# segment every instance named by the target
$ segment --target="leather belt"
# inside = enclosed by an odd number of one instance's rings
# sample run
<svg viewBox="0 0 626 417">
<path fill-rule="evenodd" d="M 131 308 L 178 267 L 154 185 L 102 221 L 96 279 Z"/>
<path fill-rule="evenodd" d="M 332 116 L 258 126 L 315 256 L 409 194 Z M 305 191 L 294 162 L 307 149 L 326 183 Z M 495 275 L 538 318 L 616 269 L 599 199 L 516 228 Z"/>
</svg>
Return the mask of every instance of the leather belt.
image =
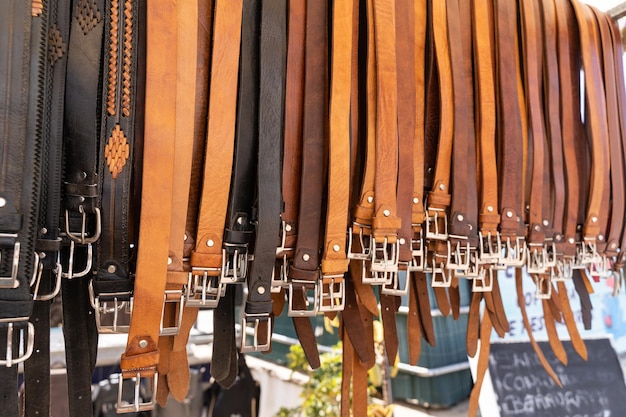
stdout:
<svg viewBox="0 0 626 417">
<path fill-rule="evenodd" d="M 317 315 L 318 307 L 319 252 L 320 246 L 321 216 L 323 185 L 323 156 L 325 136 L 325 120 L 327 116 L 327 81 L 326 71 L 328 35 L 327 26 L 328 3 L 324 1 L 306 1 L 306 28 L 305 49 L 303 123 L 301 180 L 298 222 L 297 228 L 298 234 L 293 260 L 288 273 L 289 305 L 289 314 L 293 319 L 294 325 L 310 365 L 315 369 L 319 366 L 319 356 L 309 316 Z M 313 300 L 312 306 L 307 302 L 310 295 Z"/>
<path fill-rule="evenodd" d="M 103 99 L 98 156 L 98 183 L 101 190 L 99 201 L 101 223 L 100 236 L 97 242 L 93 277 L 90 287 L 91 300 L 96 314 L 96 322 L 99 332 L 127 331 L 133 287 L 134 271 L 130 264 L 130 259 L 135 257 L 130 248 L 136 247 L 136 230 L 131 226 L 137 224 L 134 218 L 131 187 L 133 178 L 133 159 L 137 150 L 135 144 L 135 126 L 136 105 L 138 39 L 142 27 L 138 25 L 139 4 L 135 1 L 127 0 L 120 2 L 115 0 L 108 5 L 104 24 L 103 73 L 102 95 Z M 111 319 L 112 310 L 116 316 Z"/>
<path fill-rule="evenodd" d="M 175 142 L 169 138 L 176 137 L 176 67 L 159 48 L 165 48 L 175 55 L 177 48 L 177 18 L 176 3 L 150 3 L 147 7 L 146 67 L 158 69 L 146 73 L 145 115 L 141 207 L 140 230 L 138 241 L 137 263 L 135 280 L 133 313 L 131 318 L 127 345 L 120 362 L 121 372 L 117 408 L 118 412 L 137 412 L 152 408 L 156 399 L 158 376 L 159 350 L 158 345 L 166 284 L 170 229 L 159 226 L 171 224 L 173 191 Z M 121 400 L 125 380 L 133 379 L 137 388 L 145 378 L 152 380 L 153 395 L 149 401 L 141 401 L 136 387 L 134 398 L 128 404 Z"/>
<path fill-rule="evenodd" d="M 260 8 L 258 2 L 250 1 L 243 4 L 241 44 L 239 74 L 238 100 L 235 139 L 234 157 L 227 213 L 226 226 L 224 233 L 224 259 L 222 275 L 220 279 L 221 285 L 236 284 L 244 282 L 248 274 L 249 251 L 252 247 L 254 234 L 252 223 L 253 219 L 252 207 L 256 188 L 255 182 L 258 126 L 257 121 L 259 79 L 258 64 L 259 46 L 257 41 L 260 22 Z M 227 288 L 214 312 L 215 340 L 213 344 L 213 357 L 211 373 L 218 383 L 225 387 L 231 386 L 237 375 L 237 346 L 235 338 L 235 293 L 237 288 Z"/>
<path fill-rule="evenodd" d="M 260 83 L 258 116 L 259 120 L 259 137 L 257 171 L 257 226 L 255 244 L 255 253 L 248 280 L 248 293 L 242 325 L 242 329 L 253 328 L 252 343 L 247 343 L 245 333 L 242 337 L 241 352 L 270 350 L 272 323 L 271 317 L 272 307 L 271 293 L 272 279 L 281 225 L 280 214 L 282 210 L 281 169 L 281 155 L 283 135 L 282 126 L 284 115 L 286 64 L 287 40 L 287 1 L 278 1 L 261 3 L 260 63 L 259 76 Z M 271 32 L 263 28 L 272 28 Z"/>
<path fill-rule="evenodd" d="M 275 316 L 282 314 L 286 301 L 286 292 L 288 288 L 288 278 L 290 265 L 293 261 L 294 254 L 297 241 L 297 233 L 302 165 L 304 84 L 306 25 L 306 1 L 291 1 L 289 5 L 287 59 L 285 95 L 285 110 L 282 179 L 283 198 L 284 206 L 282 214 L 281 237 L 281 243 L 276 254 L 277 258 L 272 289 L 273 295 L 273 312 Z M 301 320 L 306 327 L 306 320 Z"/>
<path fill-rule="evenodd" d="M 68 49 L 64 123 L 64 153 L 65 167 L 64 201 L 65 215 L 62 221 L 64 258 L 67 265 L 64 269 L 62 288 L 64 332 L 68 375 L 73 376 L 68 379 L 69 405 L 72 415 L 92 415 L 91 394 L 91 376 L 95 368 L 97 341 L 97 333 L 94 312 L 89 301 L 88 288 L 92 273 L 93 255 L 92 245 L 99 239 L 101 225 L 100 210 L 98 203 L 100 192 L 98 174 L 99 129 L 101 116 L 100 104 L 99 76 L 102 69 L 102 51 L 105 20 L 107 16 L 104 1 L 76 1 L 72 7 L 72 16 Z"/>
<path fill-rule="evenodd" d="M 0 381 L 0 393 L 6 400 L 1 414 L 8 416 L 18 416 L 18 364 L 29 358 L 34 350 L 34 327 L 29 321 L 33 307 L 30 287 L 38 267 L 37 257 L 34 252 L 37 235 L 41 166 L 38 156 L 43 144 L 43 105 L 46 77 L 46 59 L 47 15 L 32 11 L 29 3 L 6 1 L 2 5 L 3 10 L 2 25 L 5 31 L 0 42 L 2 57 L 0 68 L 0 96 L 2 100 L 0 107 L 0 124 L 2 131 L 0 146 L 0 253 L 2 260 L 0 267 L 0 354 L 1 360 Z"/>
<path fill-rule="evenodd" d="M 319 311 L 332 313 L 343 310 L 345 303 L 345 288 L 344 275 L 348 270 L 348 263 L 346 243 L 346 234 L 348 225 L 350 198 L 351 109 L 352 64 L 353 20 L 353 0 L 348 0 L 334 5 L 332 17 L 331 72 L 329 117 L 328 174 L 327 210 L 321 269 L 322 278 L 319 289 Z"/>
<path fill-rule="evenodd" d="M 51 301 L 61 289 L 60 241 L 58 224 L 61 203 L 63 120 L 65 85 L 65 74 L 70 20 L 70 2 L 52 3 L 44 9 L 43 13 L 33 17 L 33 29 L 31 40 L 35 47 L 46 45 L 47 52 L 31 62 L 31 67 L 39 70 L 32 73 L 39 79 L 33 79 L 32 84 L 40 97 L 39 101 L 43 105 L 35 106 L 38 114 L 31 114 L 30 125 L 37 124 L 32 135 L 37 135 L 42 145 L 42 184 L 39 208 L 38 231 L 35 250 L 39 259 L 36 272 L 38 276 L 35 284 L 34 295 L 36 302 L 33 307 L 32 321 L 35 335 L 33 355 L 24 364 L 24 416 L 48 415 L 50 411 L 50 309 Z"/>
</svg>

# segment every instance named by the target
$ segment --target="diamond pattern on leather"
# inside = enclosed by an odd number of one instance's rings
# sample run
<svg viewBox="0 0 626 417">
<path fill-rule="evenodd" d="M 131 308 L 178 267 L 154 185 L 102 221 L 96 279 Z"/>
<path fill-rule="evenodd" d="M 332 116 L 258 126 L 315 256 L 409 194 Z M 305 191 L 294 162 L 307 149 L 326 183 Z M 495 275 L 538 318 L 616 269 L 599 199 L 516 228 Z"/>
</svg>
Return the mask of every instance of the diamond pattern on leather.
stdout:
<svg viewBox="0 0 626 417">
<path fill-rule="evenodd" d="M 87 35 L 101 20 L 101 13 L 93 0 L 80 0 L 76 6 L 76 17 L 81 28 L 84 34 Z"/>
<path fill-rule="evenodd" d="M 61 36 L 60 32 L 54 23 L 49 30 L 48 49 L 49 59 L 53 67 L 57 60 L 63 57 L 67 50 L 67 47 Z"/>
<path fill-rule="evenodd" d="M 130 150 L 129 145 L 125 136 L 119 125 L 116 125 L 112 132 L 105 149 L 105 156 L 108 167 L 113 179 L 116 179 L 122 171 L 129 157 Z"/>
</svg>

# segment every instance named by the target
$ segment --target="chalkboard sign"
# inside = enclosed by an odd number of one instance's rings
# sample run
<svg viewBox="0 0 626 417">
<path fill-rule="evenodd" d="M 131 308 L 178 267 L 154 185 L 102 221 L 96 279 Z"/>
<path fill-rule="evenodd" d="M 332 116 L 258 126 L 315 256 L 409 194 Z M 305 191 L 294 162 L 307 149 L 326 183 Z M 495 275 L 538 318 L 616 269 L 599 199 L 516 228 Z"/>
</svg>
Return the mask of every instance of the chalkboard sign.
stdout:
<svg viewBox="0 0 626 417">
<path fill-rule="evenodd" d="M 609 339 L 592 339 L 585 341 L 588 352 L 588 362 L 583 361 L 575 352 L 570 341 L 563 342 L 568 358 L 568 366 L 563 366 L 553 354 L 547 342 L 538 343 L 563 385 L 562 389 L 550 378 L 541 365 L 530 343 L 493 343 L 491 347 L 489 370 L 501 417 L 626 417 L 626 387 L 620 363 Z"/>
</svg>

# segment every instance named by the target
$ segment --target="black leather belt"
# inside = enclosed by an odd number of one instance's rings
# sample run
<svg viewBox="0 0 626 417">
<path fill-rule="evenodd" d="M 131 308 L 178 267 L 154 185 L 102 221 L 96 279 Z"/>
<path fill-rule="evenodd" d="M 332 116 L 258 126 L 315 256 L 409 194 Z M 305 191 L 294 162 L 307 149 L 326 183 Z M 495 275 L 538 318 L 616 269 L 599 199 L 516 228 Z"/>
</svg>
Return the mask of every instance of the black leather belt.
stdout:
<svg viewBox="0 0 626 417">
<path fill-rule="evenodd" d="M 248 276 L 249 254 L 252 250 L 254 232 L 252 207 L 254 203 L 256 184 L 255 178 L 257 165 L 258 106 L 259 84 L 258 39 L 260 28 L 260 2 L 256 0 L 243 2 L 238 95 L 234 156 L 224 240 L 224 247 L 226 263 L 222 270 L 221 283 L 228 285 L 214 312 L 214 337 L 211 374 L 221 386 L 230 387 L 234 382 L 238 374 L 237 347 L 235 336 L 235 301 L 236 291 L 241 289 L 227 284 L 242 284 Z"/>
<path fill-rule="evenodd" d="M 42 8 L 31 8 L 31 2 L 3 0 L 0 7 L 3 11 L 0 22 L 3 32 L 0 42 L 0 123 L 2 130 L 0 140 L 0 274 L 0 396 L 4 398 L 0 415 L 18 417 L 18 364 L 31 357 L 34 345 L 34 327 L 29 321 L 33 306 L 30 288 L 38 262 L 34 253 L 39 203 L 41 164 L 42 119 L 44 104 L 41 94 L 45 80 L 45 73 L 47 20 Z"/>
<path fill-rule="evenodd" d="M 100 130 L 97 152 L 98 186 L 101 191 L 98 205 L 101 209 L 101 232 L 96 247 L 94 271 L 90 296 L 96 315 L 96 324 L 100 332 L 114 332 L 127 331 L 135 272 L 129 263 L 132 257 L 132 248 L 136 247 L 138 221 L 133 220 L 134 209 L 132 187 L 133 175 L 133 157 L 135 153 L 136 110 L 137 92 L 137 63 L 139 34 L 144 29 L 138 24 L 140 3 L 136 0 L 123 0 L 108 2 L 104 27 L 104 39 L 102 69 L 102 98 Z"/>
<path fill-rule="evenodd" d="M 70 1 L 60 1 L 49 4 L 44 10 L 44 14 L 33 19 L 33 24 L 39 26 L 35 37 L 30 40 L 47 46 L 47 54 L 41 54 L 38 66 L 41 80 L 35 80 L 41 103 L 40 113 L 33 117 L 39 127 L 39 138 L 42 142 L 42 183 L 37 234 L 35 250 L 39 259 L 36 282 L 32 320 L 35 330 L 34 351 L 31 357 L 24 365 L 24 416 L 32 417 L 50 414 L 50 309 L 51 301 L 60 290 L 61 280 L 59 221 L 61 203 L 63 120 L 67 50 L 67 41 L 69 37 L 70 13 Z"/>
<path fill-rule="evenodd" d="M 272 302 L 271 297 L 271 285 L 281 224 L 280 216 L 282 205 L 281 182 L 281 158 L 285 91 L 287 35 L 287 0 L 280 0 L 272 2 L 263 2 L 261 12 L 260 53 L 259 130 L 259 144 L 257 172 L 258 189 L 257 198 L 257 228 L 254 249 L 254 258 L 248 279 L 248 295 L 242 327 L 245 331 L 250 328 L 254 329 L 253 341 L 247 343 L 244 330 L 241 346 L 241 352 L 258 351 L 267 351 L 270 347 Z"/>
<path fill-rule="evenodd" d="M 68 384 L 70 415 L 92 416 L 91 393 L 91 376 L 95 368 L 97 345 L 97 332 L 94 312 L 89 300 L 88 289 L 93 258 L 92 245 L 99 238 L 101 222 L 98 204 L 99 196 L 98 163 L 101 93 L 99 85 L 101 66 L 104 27 L 106 16 L 105 2 L 101 0 L 80 0 L 73 2 L 67 63 L 64 129 L 65 186 L 64 193 L 64 253 L 63 260 L 67 259 L 62 286 L 63 316 Z"/>
</svg>

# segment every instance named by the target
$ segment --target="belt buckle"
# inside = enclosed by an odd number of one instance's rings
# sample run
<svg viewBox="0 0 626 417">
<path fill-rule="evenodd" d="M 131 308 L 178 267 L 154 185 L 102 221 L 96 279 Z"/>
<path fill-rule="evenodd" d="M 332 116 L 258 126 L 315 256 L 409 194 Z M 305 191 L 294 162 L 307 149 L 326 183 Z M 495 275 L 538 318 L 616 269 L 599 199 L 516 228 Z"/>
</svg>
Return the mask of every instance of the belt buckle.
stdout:
<svg viewBox="0 0 626 417">
<path fill-rule="evenodd" d="M 528 274 L 541 274 L 545 273 L 548 269 L 546 261 L 548 256 L 546 247 L 544 245 L 528 244 L 526 249 L 527 251 L 526 262 L 526 266 Z"/>
<path fill-rule="evenodd" d="M 92 268 L 93 256 L 93 251 L 91 242 L 85 245 L 80 245 L 86 247 L 87 252 L 87 256 L 85 268 L 79 272 L 73 272 L 74 264 L 75 242 L 74 240 L 70 240 L 70 245 L 68 261 L 68 272 L 62 272 L 61 274 L 63 278 L 69 279 L 82 277 L 88 274 Z"/>
<path fill-rule="evenodd" d="M 323 275 L 319 287 L 318 312 L 326 312 L 343 311 L 345 306 L 345 281 L 343 275 Z"/>
<path fill-rule="evenodd" d="M 187 306 L 196 307 L 202 307 L 215 308 L 218 306 L 220 298 L 224 295 L 225 287 L 221 283 L 221 268 L 214 268 L 192 267 L 188 277 L 188 283 L 186 289 L 186 297 L 185 302 Z M 208 272 L 218 272 L 218 275 L 209 275 Z"/>
<path fill-rule="evenodd" d="M 93 281 L 90 281 L 88 287 L 90 302 L 94 310 L 96 325 L 99 333 L 129 333 L 130 324 L 120 324 L 120 311 L 122 315 L 128 317 L 128 323 L 132 315 L 133 305 L 133 297 L 130 291 L 114 293 L 110 293 L 102 294 L 108 297 L 112 297 L 114 301 L 100 301 L 100 295 L 96 295 L 93 286 Z M 103 324 L 103 317 L 112 315 L 112 324 Z M 118 300 L 123 297 L 129 300 Z M 112 306 L 108 305 L 112 303 Z"/>
<path fill-rule="evenodd" d="M 612 267 L 611 260 L 604 255 L 597 255 L 599 256 L 587 265 L 587 269 L 590 276 L 601 278 L 607 278 L 612 275 Z"/>
<path fill-rule="evenodd" d="M 545 250 L 546 256 L 545 263 L 546 269 L 550 269 L 556 267 L 557 259 L 558 259 L 556 246 L 555 241 L 551 240 L 545 243 Z"/>
<path fill-rule="evenodd" d="M 290 265 L 287 255 L 283 250 L 282 259 L 279 268 L 279 276 L 277 280 L 276 275 L 276 271 L 273 272 L 272 275 L 270 287 L 272 293 L 280 293 L 282 289 L 288 287 L 288 277 Z"/>
<path fill-rule="evenodd" d="M 381 288 L 381 293 L 386 295 L 403 296 L 407 295 L 409 290 L 409 286 L 410 278 L 409 280 L 410 263 L 406 263 L 406 268 L 391 274 L 391 282 L 383 284 Z"/>
<path fill-rule="evenodd" d="M 242 332 L 241 351 L 242 353 L 255 352 L 264 352 L 269 350 L 271 346 L 272 320 L 268 313 L 262 314 L 249 314 L 247 312 L 242 320 Z M 266 322 L 266 339 L 265 343 L 259 344 L 259 329 L 262 322 Z M 248 329 L 252 329 L 252 343 L 247 345 L 247 337 Z"/>
<path fill-rule="evenodd" d="M 84 245 L 86 244 L 95 243 L 99 239 L 101 232 L 101 215 L 99 207 L 94 208 L 94 213 L 96 217 L 96 225 L 95 230 L 93 236 L 87 236 L 86 229 L 86 219 L 87 215 L 82 205 L 79 206 L 79 211 L 82 215 L 81 230 L 79 234 L 74 233 L 70 231 L 69 220 L 69 210 L 65 209 L 65 232 L 68 238 L 72 239 L 71 240 Z"/>
<path fill-rule="evenodd" d="M 518 235 L 515 239 L 515 244 L 513 244 L 510 237 L 506 237 L 506 243 L 502 247 L 502 253 L 497 269 L 505 269 L 508 267 L 520 267 L 525 264 L 527 254 L 525 238 Z"/>
<path fill-rule="evenodd" d="M 585 267 L 590 264 L 594 262 L 599 262 L 601 257 L 597 250 L 595 239 L 591 238 L 584 238 L 582 242 L 579 243 L 577 256 L 578 258 L 578 263 L 581 267 Z"/>
<path fill-rule="evenodd" d="M 469 242 L 466 237 L 460 236 L 449 236 L 456 238 L 466 240 L 462 246 L 460 241 L 455 246 L 454 251 L 452 251 L 452 244 L 450 240 L 447 241 L 447 255 L 446 268 L 450 270 L 458 271 L 462 274 L 470 268 L 470 259 L 472 254 Z"/>
<path fill-rule="evenodd" d="M 154 408 L 156 396 L 158 380 L 158 372 L 154 371 L 152 378 L 152 389 L 153 395 L 150 401 L 143 402 L 140 395 L 141 383 L 142 379 L 147 379 L 141 377 L 141 373 L 137 372 L 135 377 L 125 378 L 122 373 L 119 375 L 118 390 L 116 409 L 117 413 L 125 413 L 134 412 L 149 411 Z M 123 394 L 124 380 L 128 380 L 126 379 L 134 380 L 134 395 L 132 403 L 122 400 Z"/>
<path fill-rule="evenodd" d="M 553 269 L 553 281 L 558 282 L 563 282 L 569 280 L 573 277 L 574 264 L 575 260 L 573 257 L 564 257 L 557 260 L 555 267 Z"/>
<path fill-rule="evenodd" d="M 500 235 L 499 233 L 496 233 L 494 237 L 489 231 L 486 236 L 481 232 L 479 230 L 479 256 L 480 262 L 484 264 L 489 263 L 495 264 L 499 263 L 502 258 L 502 250 L 503 248 Z"/>
<path fill-rule="evenodd" d="M 436 209 L 430 208 L 425 211 L 426 239 L 429 240 L 448 240 L 448 228 L 447 217 L 442 209 Z M 443 220 L 443 231 L 439 230 L 440 229 L 439 220 L 440 216 L 439 213 L 443 214 L 441 217 Z M 435 214 L 431 215 L 428 213 L 432 210 Z"/>
<path fill-rule="evenodd" d="M 469 262 L 465 270 L 456 270 L 455 275 L 460 278 L 464 278 L 470 280 L 472 280 L 476 278 L 480 278 L 481 269 L 483 268 L 483 264 L 480 261 L 477 248 L 471 247 L 470 246 L 468 258 Z"/>
<path fill-rule="evenodd" d="M 61 288 L 62 274 L 62 269 L 61 265 L 58 260 L 54 268 L 55 276 L 55 282 L 54 289 L 48 294 L 43 294 L 43 295 L 39 293 L 39 284 L 42 277 L 42 273 L 44 268 L 42 263 L 38 262 L 35 269 L 36 278 L 35 279 L 35 288 L 33 292 L 33 299 L 36 301 L 47 301 L 53 299 L 59 293 Z M 39 258 L 37 255 L 37 261 Z"/>
<path fill-rule="evenodd" d="M 319 311 L 319 288 L 318 281 L 292 280 L 288 286 L 289 296 L 288 317 L 315 317 Z M 295 291 L 301 291 L 306 304 L 306 309 L 295 308 L 293 304 Z M 312 297 L 308 297 L 309 292 L 313 293 Z M 313 300 L 312 306 L 309 300 Z"/>
<path fill-rule="evenodd" d="M 551 279 L 552 281 L 552 269 L 549 275 L 541 274 L 535 274 L 531 275 L 536 285 L 536 289 L 535 296 L 538 299 L 546 299 L 546 300 L 551 298 L 552 290 Z"/>
<path fill-rule="evenodd" d="M 184 289 L 177 289 L 175 290 L 166 290 L 164 294 L 164 300 L 160 324 L 160 336 L 178 336 L 182 322 L 185 303 L 185 298 Z M 164 327 L 164 316 L 166 303 L 177 303 L 177 317 L 173 326 Z M 173 298 L 169 298 L 168 296 L 173 296 Z"/>
<path fill-rule="evenodd" d="M 34 348 L 34 331 L 35 333 L 34 325 L 29 322 L 29 317 L 21 317 L 17 318 L 0 319 L 0 323 L 7 323 L 6 354 L 5 359 L 0 359 L 0 365 L 3 365 L 9 368 L 16 364 L 24 362 L 32 355 Z M 13 356 L 13 341 L 14 323 L 25 322 L 27 323 L 27 329 L 19 329 L 18 331 L 27 333 L 27 338 L 21 337 L 20 339 L 25 340 L 24 351 L 22 355 L 15 358 Z M 19 354 L 19 345 L 18 347 L 18 356 Z"/>
<path fill-rule="evenodd" d="M 220 283 L 227 284 L 241 284 L 245 282 L 248 269 L 248 249 L 247 245 L 236 245 L 225 243 L 225 249 L 222 250 L 222 263 Z M 230 250 L 227 251 L 226 248 Z"/>
<path fill-rule="evenodd" d="M 0 288 L 16 288 L 19 286 L 19 282 L 17 281 L 17 277 L 19 265 L 20 251 L 20 243 L 17 239 L 19 234 L 7 233 L 0 233 L 0 238 L 8 238 L 12 240 L 14 239 L 13 246 L 13 251 L 10 257 L 11 265 L 11 272 L 10 276 L 6 276 L 0 277 Z M 2 261 L 1 256 L 0 257 L 0 261 Z"/>
<path fill-rule="evenodd" d="M 347 255 L 348 259 L 363 260 L 367 260 L 371 259 L 372 255 L 371 250 L 371 232 L 367 234 L 364 233 L 364 229 L 371 229 L 371 227 L 369 226 L 357 223 L 353 223 L 353 228 L 348 228 L 348 242 Z M 361 249 L 361 252 L 353 252 L 353 241 L 354 237 L 353 230 L 354 226 L 359 228 L 359 232 L 358 236 Z"/>
<path fill-rule="evenodd" d="M 472 292 L 491 292 L 493 288 L 494 274 L 494 269 L 489 266 L 485 267 L 479 264 L 478 272 L 477 276 L 472 278 Z"/>
<path fill-rule="evenodd" d="M 427 260 L 426 262 L 427 252 L 427 247 L 424 243 L 422 230 L 420 229 L 419 233 L 419 237 L 411 240 L 412 259 L 407 268 L 408 271 L 425 271 Z"/>
<path fill-rule="evenodd" d="M 372 272 L 394 273 L 398 271 L 399 240 L 397 238 L 395 243 L 391 244 L 388 243 L 388 238 L 384 236 L 383 242 L 379 243 L 374 240 L 374 248 L 372 252 L 371 264 L 370 268 Z"/>
<path fill-rule="evenodd" d="M 361 275 L 361 279 L 363 284 L 376 285 L 382 285 L 391 283 L 391 277 L 389 272 L 376 272 L 371 269 L 371 260 L 361 260 L 361 267 L 362 270 Z M 370 267 L 367 267 L 369 263 Z"/>
<path fill-rule="evenodd" d="M 430 270 L 431 274 L 431 287 L 447 288 L 451 287 L 452 275 L 446 272 L 446 267 L 443 261 L 437 263 L 435 259 L 433 259 L 432 266 Z M 437 257 L 437 255 L 434 256 Z"/>
</svg>

